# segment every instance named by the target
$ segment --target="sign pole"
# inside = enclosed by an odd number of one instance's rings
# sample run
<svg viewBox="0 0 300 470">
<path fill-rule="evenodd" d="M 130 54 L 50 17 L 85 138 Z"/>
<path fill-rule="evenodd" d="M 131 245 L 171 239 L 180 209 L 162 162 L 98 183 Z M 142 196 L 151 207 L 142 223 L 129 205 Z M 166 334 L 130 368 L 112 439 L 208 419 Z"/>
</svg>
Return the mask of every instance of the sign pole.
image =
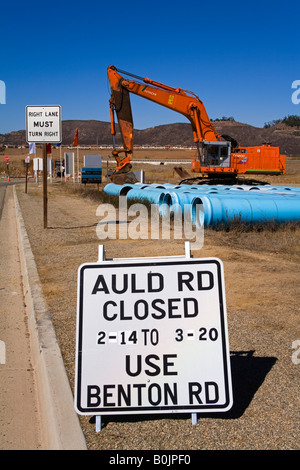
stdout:
<svg viewBox="0 0 300 470">
<path fill-rule="evenodd" d="M 47 144 L 43 142 L 43 212 L 44 228 L 47 228 L 47 217 L 48 215 L 47 211 L 48 207 L 47 190 Z"/>
<path fill-rule="evenodd" d="M 62 157 L 61 148 L 61 144 L 60 146 L 60 179 L 62 182 Z"/>
<path fill-rule="evenodd" d="M 26 156 L 25 161 L 26 172 L 25 173 L 25 193 L 27 193 L 27 189 L 28 175 L 28 171 L 30 160 L 30 156 Z"/>
<path fill-rule="evenodd" d="M 79 150 L 77 145 L 77 181 L 79 184 Z"/>
<path fill-rule="evenodd" d="M 26 174 L 25 179 L 26 177 L 25 182 L 25 193 L 27 193 L 27 185 L 28 171 L 28 163 L 26 163 Z"/>
</svg>

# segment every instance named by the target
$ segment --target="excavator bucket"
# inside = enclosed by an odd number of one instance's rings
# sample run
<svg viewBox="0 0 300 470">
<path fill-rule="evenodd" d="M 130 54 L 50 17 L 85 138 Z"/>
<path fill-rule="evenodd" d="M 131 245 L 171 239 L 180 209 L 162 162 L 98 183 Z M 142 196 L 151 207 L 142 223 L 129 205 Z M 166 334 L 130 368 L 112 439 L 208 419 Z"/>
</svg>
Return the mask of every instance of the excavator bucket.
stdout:
<svg viewBox="0 0 300 470">
<path fill-rule="evenodd" d="M 112 171 L 107 173 L 106 177 L 113 183 L 122 185 L 128 183 L 134 184 L 134 183 L 138 182 L 138 180 L 136 176 L 133 172 L 113 172 Z"/>
<path fill-rule="evenodd" d="M 179 178 L 188 178 L 192 176 L 183 168 L 181 167 L 175 167 L 173 168 L 176 173 L 181 177 Z"/>
</svg>

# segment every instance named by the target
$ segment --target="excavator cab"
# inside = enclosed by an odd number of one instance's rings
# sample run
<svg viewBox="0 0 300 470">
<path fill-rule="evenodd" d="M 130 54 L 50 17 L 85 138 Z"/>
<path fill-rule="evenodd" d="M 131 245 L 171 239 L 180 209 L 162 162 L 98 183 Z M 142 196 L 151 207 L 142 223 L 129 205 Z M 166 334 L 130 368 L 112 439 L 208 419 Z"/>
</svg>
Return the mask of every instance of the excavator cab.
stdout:
<svg viewBox="0 0 300 470">
<path fill-rule="evenodd" d="M 197 150 L 192 160 L 191 167 L 191 172 L 201 173 L 199 172 L 217 173 L 221 172 L 222 174 L 230 169 L 231 165 L 231 141 L 208 141 L 204 140 L 197 143 Z"/>
<path fill-rule="evenodd" d="M 230 167 L 231 144 L 230 142 L 222 141 L 203 141 L 201 144 L 202 150 L 200 159 L 202 166 L 209 167 L 209 166 L 224 167 Z"/>
</svg>

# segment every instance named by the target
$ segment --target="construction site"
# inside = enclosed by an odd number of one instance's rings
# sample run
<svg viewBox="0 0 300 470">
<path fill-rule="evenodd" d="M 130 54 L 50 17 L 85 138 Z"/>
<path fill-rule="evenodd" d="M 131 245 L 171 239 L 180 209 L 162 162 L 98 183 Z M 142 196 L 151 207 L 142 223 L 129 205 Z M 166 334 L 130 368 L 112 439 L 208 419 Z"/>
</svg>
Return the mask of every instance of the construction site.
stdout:
<svg viewBox="0 0 300 470">
<path fill-rule="evenodd" d="M 201 100 L 193 93 L 129 74 L 112 66 L 107 69 L 111 90 L 110 108 L 112 148 L 81 148 L 78 139 L 72 147 L 64 147 L 35 148 L 34 158 L 51 159 L 54 163 L 46 173 L 33 164 L 26 147 L 4 149 L 0 170 L 3 189 L 1 222 L 8 221 L 12 210 L 16 214 L 20 275 L 29 334 L 43 339 L 43 343 L 29 346 L 36 351 L 30 367 L 37 390 L 36 408 L 41 411 L 36 439 L 24 445 L 36 449 L 51 448 L 120 451 L 269 450 L 299 450 L 299 397 L 300 335 L 299 313 L 300 293 L 298 286 L 300 253 L 300 155 L 283 154 L 278 146 L 265 142 L 260 145 L 242 145 L 229 135 L 219 135 L 209 118 Z M 193 148 L 142 148 L 134 146 L 134 130 L 130 99 L 132 92 L 185 115 L 190 122 L 194 143 Z M 222 265 L 222 285 L 217 302 L 205 296 L 197 305 L 193 298 L 178 299 L 180 290 L 206 292 L 215 287 L 216 280 L 206 267 L 195 280 L 187 270 L 192 260 L 209 261 Z M 83 267 L 101 269 L 101 265 L 122 267 L 122 285 L 114 280 L 106 284 L 101 273 L 89 289 L 90 301 L 85 304 L 82 299 Z M 105 344 L 99 363 L 93 363 L 95 344 L 88 351 L 85 363 L 83 325 L 86 317 L 99 315 L 100 310 L 110 330 L 89 331 L 97 338 L 97 345 Z M 192 317 L 209 315 L 210 309 L 222 309 L 223 323 L 189 323 L 202 329 L 207 348 L 193 350 L 188 335 L 194 339 L 194 329 L 184 326 Z M 64 387 L 71 388 L 63 397 L 57 388 L 51 400 L 44 404 L 42 399 L 55 388 L 55 373 L 47 358 L 48 340 L 55 343 L 65 377 Z M 162 275 L 158 268 L 162 260 L 185 265 L 177 292 L 170 268 L 164 279 L 166 285 L 169 277 L 169 299 L 151 297 L 148 292 L 160 292 Z M 180 405 L 177 393 L 181 386 L 180 372 L 175 372 L 175 357 L 186 352 L 180 346 L 185 333 L 190 356 L 183 366 L 189 380 L 190 402 Z M 104 370 L 104 381 L 92 382 L 84 406 L 78 390 L 85 378 L 83 363 L 95 380 L 97 368 Z M 130 320 L 153 332 L 151 348 L 139 348 Z M 219 370 L 219 360 L 212 361 L 215 347 L 222 356 L 228 381 L 224 380 L 224 403 L 221 385 L 217 390 L 214 367 Z M 167 236 L 153 236 L 151 207 L 156 209 L 160 223 L 168 216 L 169 223 Z M 125 390 L 124 377 L 120 374 L 115 384 L 113 372 L 124 359 L 127 376 L 139 376 L 140 383 L 132 379 Z M 186 216 L 191 222 L 191 233 L 175 237 L 175 221 L 184 222 Z M 101 157 L 101 172 L 84 164 L 96 155 Z M 12 444 L 3 432 L 1 448 L 18 448 L 22 439 Z M 159 336 L 165 338 L 172 327 L 176 336 L 170 347 L 168 339 L 159 342 Z M 169 376 L 178 375 L 178 388 L 171 382 L 161 383 Z M 66 167 L 66 152 L 74 155 L 70 172 Z M 36 265 L 36 278 L 31 278 L 28 258 Z M 114 294 L 125 294 L 120 303 L 120 311 L 115 308 L 118 303 Z M 121 213 L 120 200 L 125 201 L 126 220 Z M 115 143 L 116 127 L 122 138 L 121 145 Z M 40 360 L 44 360 L 42 380 L 39 376 Z M 201 233 L 201 243 L 194 243 L 197 230 Z M 138 271 L 139 262 L 146 265 L 145 271 Z M 125 308 L 131 298 L 136 300 L 132 307 Z M 39 287 L 39 303 L 34 296 Z M 193 372 L 200 382 L 192 382 Z M 145 374 L 141 371 L 145 355 Z M 145 272 L 147 283 L 140 280 Z"/>
</svg>

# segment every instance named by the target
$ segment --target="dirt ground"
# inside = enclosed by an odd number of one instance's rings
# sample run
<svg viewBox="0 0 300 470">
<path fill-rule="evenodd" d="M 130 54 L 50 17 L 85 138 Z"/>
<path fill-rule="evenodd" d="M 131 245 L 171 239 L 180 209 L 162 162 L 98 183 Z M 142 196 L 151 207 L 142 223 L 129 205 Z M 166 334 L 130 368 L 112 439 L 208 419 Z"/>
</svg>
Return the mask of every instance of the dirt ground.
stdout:
<svg viewBox="0 0 300 470">
<path fill-rule="evenodd" d="M 200 414 L 196 425 L 192 426 L 190 415 L 167 415 L 102 417 L 103 430 L 95 434 L 95 421 L 89 417 L 80 417 L 89 450 L 247 450 L 267 449 L 286 450 L 299 450 L 299 377 L 300 367 L 295 342 L 300 339 L 299 307 L 300 303 L 299 277 L 300 271 L 300 228 L 293 225 L 276 229 L 269 228 L 248 231 L 243 227 L 236 227 L 229 231 L 205 230 L 203 249 L 193 253 L 193 257 L 218 257 L 224 262 L 227 309 L 234 401 L 231 411 L 221 414 Z M 43 291 L 50 309 L 72 389 L 74 385 L 76 318 L 77 269 L 82 263 L 96 262 L 98 254 L 98 245 L 104 243 L 97 238 L 96 226 L 99 221 L 96 212 L 99 202 L 80 190 L 78 184 L 70 182 L 65 184 L 58 181 L 48 184 L 48 229 L 43 228 L 42 182 L 29 181 L 27 195 L 22 184 L 15 187 L 43 286 Z M 104 244 L 108 258 L 120 257 L 184 255 L 184 245 L 182 240 L 159 241 L 147 240 L 105 240 Z M 300 161 L 289 162 L 287 175 L 273 179 L 273 184 L 300 185 Z M 171 173 L 168 180 L 173 183 Z"/>
</svg>

